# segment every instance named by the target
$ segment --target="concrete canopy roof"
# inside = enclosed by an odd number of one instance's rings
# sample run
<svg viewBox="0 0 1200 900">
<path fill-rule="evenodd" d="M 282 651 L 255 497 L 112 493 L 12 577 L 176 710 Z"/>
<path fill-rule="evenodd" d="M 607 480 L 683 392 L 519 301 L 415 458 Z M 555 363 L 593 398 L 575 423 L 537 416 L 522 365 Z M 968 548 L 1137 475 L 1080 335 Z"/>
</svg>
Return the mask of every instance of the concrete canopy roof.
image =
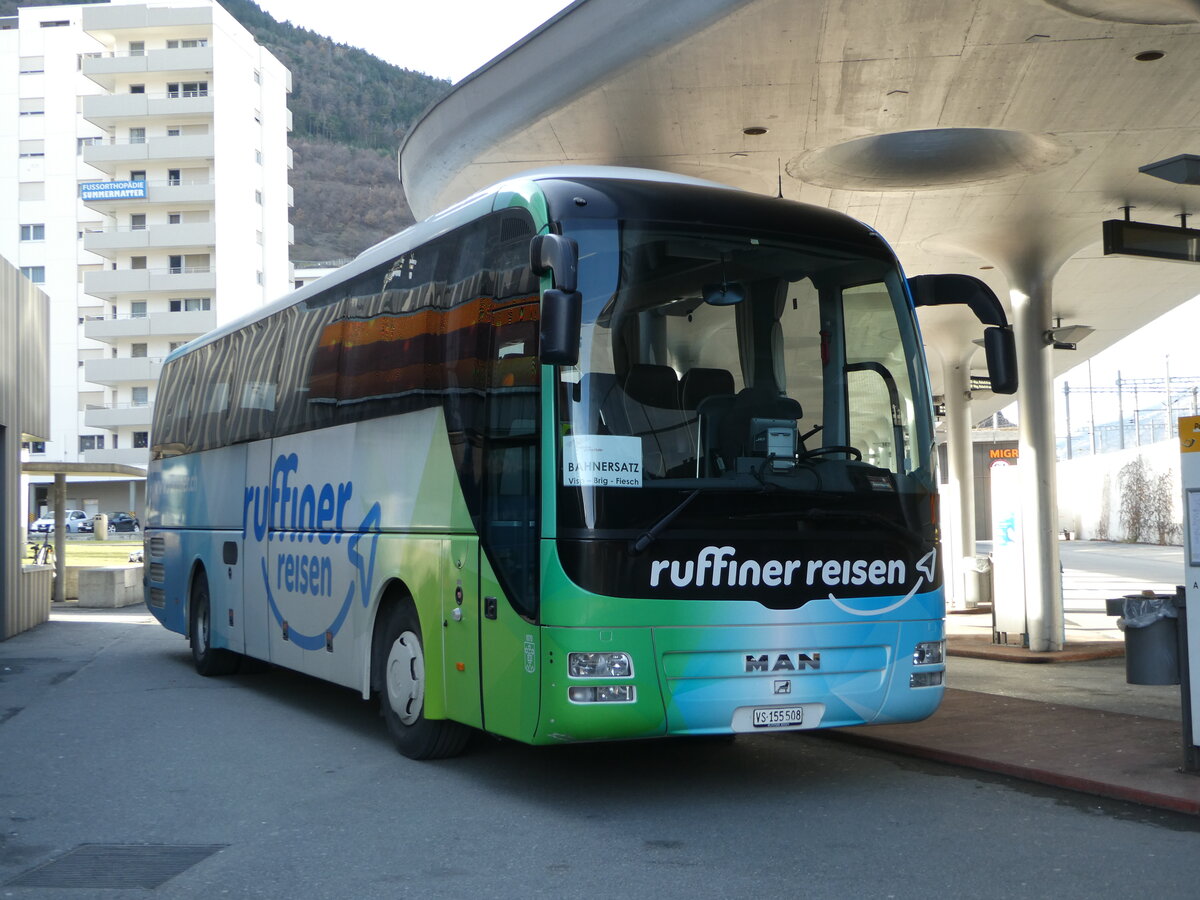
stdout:
<svg viewBox="0 0 1200 900">
<path fill-rule="evenodd" d="M 561 163 L 641 166 L 697 176 L 768 194 L 787 197 L 847 212 L 874 227 L 894 246 L 908 273 L 963 272 L 985 278 L 1009 306 L 1010 281 L 1054 277 L 1053 316 L 1097 329 L 1075 352 L 1055 352 L 1052 367 L 1059 374 L 1200 292 L 1200 267 L 1101 255 L 1101 222 L 1132 206 L 1134 220 L 1170 225 L 1200 197 L 1200 189 L 1138 173 L 1146 164 L 1200 148 L 1200 0 L 654 0 L 580 0 L 463 82 L 416 123 L 401 147 L 399 166 L 411 207 L 422 217 L 514 173 Z M 928 349 L 956 356 L 978 329 L 963 313 L 943 308 L 921 310 Z M 976 397 L 980 415 L 1009 401 L 984 395 Z"/>
</svg>

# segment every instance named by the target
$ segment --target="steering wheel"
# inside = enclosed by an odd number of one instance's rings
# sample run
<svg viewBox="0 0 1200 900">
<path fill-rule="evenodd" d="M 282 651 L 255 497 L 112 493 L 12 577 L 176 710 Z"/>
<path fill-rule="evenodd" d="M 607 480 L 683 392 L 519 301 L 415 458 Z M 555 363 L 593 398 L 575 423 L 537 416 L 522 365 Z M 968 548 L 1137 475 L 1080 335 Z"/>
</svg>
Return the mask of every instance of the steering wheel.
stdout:
<svg viewBox="0 0 1200 900">
<path fill-rule="evenodd" d="M 798 459 L 802 460 L 816 456 L 834 453 L 844 453 L 849 455 L 856 461 L 861 461 L 862 457 L 861 451 L 854 447 L 846 445 L 829 445 L 806 450 L 800 453 Z"/>
</svg>

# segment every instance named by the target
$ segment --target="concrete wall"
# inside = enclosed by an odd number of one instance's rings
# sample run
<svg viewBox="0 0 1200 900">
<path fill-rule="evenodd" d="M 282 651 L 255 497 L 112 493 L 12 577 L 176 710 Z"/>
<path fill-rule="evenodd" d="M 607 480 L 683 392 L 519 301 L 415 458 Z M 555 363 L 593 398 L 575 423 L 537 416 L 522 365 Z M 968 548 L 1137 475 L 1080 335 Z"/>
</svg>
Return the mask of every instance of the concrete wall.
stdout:
<svg viewBox="0 0 1200 900">
<path fill-rule="evenodd" d="M 1122 541 L 1131 539 L 1121 524 L 1122 497 L 1120 487 L 1120 470 L 1141 455 L 1151 476 L 1168 475 L 1171 479 L 1170 496 L 1172 521 L 1177 524 L 1182 522 L 1182 490 L 1180 476 L 1180 457 L 1178 439 L 1171 440 L 1120 451 L 1058 462 L 1058 499 L 1060 529 L 1074 531 L 1080 540 L 1104 539 Z M 1176 545 L 1182 544 L 1181 534 L 1177 532 L 1170 542 Z M 1143 537 L 1143 542 L 1155 540 Z"/>
<path fill-rule="evenodd" d="M 44 439 L 49 430 L 47 349 L 49 340 L 47 298 L 5 260 L 0 257 L 0 641 L 48 620 L 50 607 L 50 570 L 26 571 L 24 565 L 24 514 L 20 470 L 22 441 L 32 438 Z"/>
</svg>

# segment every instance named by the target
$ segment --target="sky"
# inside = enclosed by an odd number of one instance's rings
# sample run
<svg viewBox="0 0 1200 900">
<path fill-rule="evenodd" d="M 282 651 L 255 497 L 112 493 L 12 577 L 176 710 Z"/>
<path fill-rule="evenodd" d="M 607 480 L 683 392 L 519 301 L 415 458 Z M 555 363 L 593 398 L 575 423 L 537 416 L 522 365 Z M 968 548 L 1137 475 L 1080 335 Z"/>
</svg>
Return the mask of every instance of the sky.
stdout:
<svg viewBox="0 0 1200 900">
<path fill-rule="evenodd" d="M 392 0 L 391 4 L 372 0 L 256 0 L 259 6 L 281 21 L 287 21 L 352 46 L 360 47 L 392 64 L 458 82 L 568 6 L 573 0 Z M 1200 299 L 1193 300 L 1091 359 L 1090 382 L 1097 387 L 1115 385 L 1119 371 L 1122 379 L 1164 377 L 1169 366 L 1172 377 L 1200 376 Z M 1055 381 L 1056 404 L 1061 408 L 1064 381 L 1069 382 L 1073 391 L 1087 387 L 1090 369 L 1086 362 Z M 1098 422 L 1108 399 L 1099 393 L 1095 398 Z M 1200 292 L 1200 266 L 1197 267 L 1197 288 Z M 1080 421 L 1072 400 L 1073 420 Z"/>
<path fill-rule="evenodd" d="M 392 64 L 456 82 L 496 56 L 570 4 L 573 0 L 389 0 L 255 0 L 260 7 L 279 21 L 288 21 L 343 43 L 363 49 Z"/>
</svg>

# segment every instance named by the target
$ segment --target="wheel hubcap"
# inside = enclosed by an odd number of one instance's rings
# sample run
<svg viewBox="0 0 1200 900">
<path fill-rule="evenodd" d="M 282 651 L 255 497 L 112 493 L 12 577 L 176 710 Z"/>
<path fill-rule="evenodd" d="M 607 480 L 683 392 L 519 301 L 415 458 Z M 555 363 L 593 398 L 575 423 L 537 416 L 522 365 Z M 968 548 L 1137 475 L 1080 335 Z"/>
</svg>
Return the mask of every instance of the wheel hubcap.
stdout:
<svg viewBox="0 0 1200 900">
<path fill-rule="evenodd" d="M 417 721 L 422 708 L 424 675 L 423 656 L 418 638 L 412 631 L 405 631 L 395 640 L 389 653 L 386 670 L 386 685 L 390 707 L 404 725 L 412 725 Z"/>
</svg>

